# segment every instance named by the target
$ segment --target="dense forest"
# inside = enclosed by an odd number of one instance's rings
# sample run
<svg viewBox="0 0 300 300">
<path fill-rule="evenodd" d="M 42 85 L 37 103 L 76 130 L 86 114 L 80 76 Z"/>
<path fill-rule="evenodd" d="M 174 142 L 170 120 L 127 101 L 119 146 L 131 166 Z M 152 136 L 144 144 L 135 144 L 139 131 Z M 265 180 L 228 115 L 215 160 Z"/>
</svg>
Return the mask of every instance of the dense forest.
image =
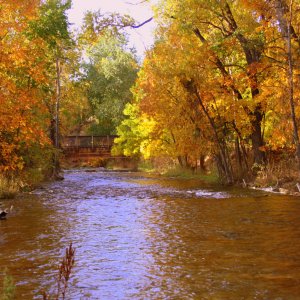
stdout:
<svg viewBox="0 0 300 300">
<path fill-rule="evenodd" d="M 281 179 L 297 181 L 300 162 L 299 118 L 300 50 L 300 20 L 299 16 L 300 0 L 166 0 L 158 2 L 153 8 L 154 20 L 158 23 L 153 47 L 147 51 L 142 62 L 138 59 L 134 49 L 129 48 L 128 38 L 124 29 L 136 26 L 135 21 L 130 16 L 114 13 L 86 12 L 82 28 L 75 32 L 70 30 L 67 12 L 72 5 L 71 0 L 24 1 L 18 0 L 0 0 L 0 102 L 0 196 L 8 185 L 12 189 L 33 185 L 45 178 L 56 178 L 59 168 L 61 136 L 86 134 L 101 135 L 118 135 L 112 152 L 151 161 L 168 161 L 170 165 L 178 164 L 184 168 L 203 172 L 215 170 L 223 183 L 248 182 L 259 176 L 277 182 Z"/>
</svg>

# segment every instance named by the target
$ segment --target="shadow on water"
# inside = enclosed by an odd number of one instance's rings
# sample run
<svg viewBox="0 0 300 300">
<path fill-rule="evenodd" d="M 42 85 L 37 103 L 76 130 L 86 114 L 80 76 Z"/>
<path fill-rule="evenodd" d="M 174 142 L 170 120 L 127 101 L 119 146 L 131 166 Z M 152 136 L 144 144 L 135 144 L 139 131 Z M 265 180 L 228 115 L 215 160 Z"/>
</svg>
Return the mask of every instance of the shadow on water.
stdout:
<svg viewBox="0 0 300 300">
<path fill-rule="evenodd" d="M 0 260 L 1 266 L 7 266 L 17 285 L 18 299 L 36 298 L 40 288 L 53 289 L 58 264 L 66 246 L 71 240 L 76 250 L 76 263 L 69 293 L 71 299 L 300 299 L 300 199 L 294 197 L 273 195 L 250 190 L 224 189 L 193 180 L 168 179 L 136 173 L 112 173 L 100 171 L 88 172 L 84 170 L 67 171 L 64 181 L 48 185 L 23 199 L 13 201 L 17 211 L 7 220 L 0 222 Z"/>
</svg>

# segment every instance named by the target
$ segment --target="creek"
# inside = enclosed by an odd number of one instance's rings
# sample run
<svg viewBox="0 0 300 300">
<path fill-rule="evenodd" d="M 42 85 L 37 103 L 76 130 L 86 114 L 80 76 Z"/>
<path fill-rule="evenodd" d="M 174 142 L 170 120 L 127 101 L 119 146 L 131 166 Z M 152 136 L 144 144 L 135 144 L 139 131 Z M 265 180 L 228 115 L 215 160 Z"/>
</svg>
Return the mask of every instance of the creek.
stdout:
<svg viewBox="0 0 300 300">
<path fill-rule="evenodd" d="M 300 299 L 300 198 L 251 190 L 220 187 L 197 180 L 168 178 L 140 173 L 110 172 L 99 169 L 66 170 L 64 181 L 47 184 L 42 188 L 14 200 L 6 201 L 8 205 L 14 204 L 14 212 L 5 220 L 0 221 L 0 250 L 1 278 L 5 267 L 16 282 L 17 299 L 41 299 L 41 290 L 54 292 L 58 266 L 70 241 L 76 250 L 75 266 L 71 276 L 67 299 L 98 299 L 104 300 L 127 299 Z"/>
</svg>

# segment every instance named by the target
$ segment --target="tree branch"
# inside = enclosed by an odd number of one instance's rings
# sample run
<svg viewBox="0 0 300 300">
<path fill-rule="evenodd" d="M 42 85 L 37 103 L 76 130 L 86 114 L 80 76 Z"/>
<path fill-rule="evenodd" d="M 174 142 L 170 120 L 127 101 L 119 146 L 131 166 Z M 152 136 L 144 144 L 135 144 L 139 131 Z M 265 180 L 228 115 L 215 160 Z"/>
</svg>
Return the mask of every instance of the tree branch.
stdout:
<svg viewBox="0 0 300 300">
<path fill-rule="evenodd" d="M 142 23 L 138 25 L 131 25 L 131 29 L 132 28 L 136 29 L 141 27 L 150 22 L 153 20 L 153 17 L 150 18 Z"/>
</svg>

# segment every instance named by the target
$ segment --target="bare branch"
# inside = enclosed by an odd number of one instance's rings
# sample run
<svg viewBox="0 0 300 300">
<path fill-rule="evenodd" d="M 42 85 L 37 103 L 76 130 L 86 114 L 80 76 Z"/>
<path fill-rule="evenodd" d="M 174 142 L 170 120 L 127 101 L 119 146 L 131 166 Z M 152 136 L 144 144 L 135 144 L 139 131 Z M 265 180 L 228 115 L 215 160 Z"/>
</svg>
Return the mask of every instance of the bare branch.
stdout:
<svg viewBox="0 0 300 300">
<path fill-rule="evenodd" d="M 143 0 L 137 3 L 127 2 L 125 2 L 125 4 L 134 5 L 138 5 L 148 2 L 148 0 Z"/>
<path fill-rule="evenodd" d="M 141 27 L 146 24 L 152 21 L 153 19 L 153 17 L 150 18 L 142 23 L 138 25 L 133 25 L 130 27 L 136 29 Z"/>
</svg>

